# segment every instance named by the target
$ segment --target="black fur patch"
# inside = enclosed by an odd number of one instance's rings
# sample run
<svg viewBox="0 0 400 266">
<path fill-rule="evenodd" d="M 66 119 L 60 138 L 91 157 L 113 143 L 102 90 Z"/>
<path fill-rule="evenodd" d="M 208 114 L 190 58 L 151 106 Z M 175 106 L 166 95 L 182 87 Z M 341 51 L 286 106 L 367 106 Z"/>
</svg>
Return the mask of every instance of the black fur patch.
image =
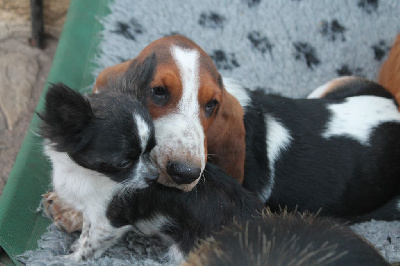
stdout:
<svg viewBox="0 0 400 266">
<path fill-rule="evenodd" d="M 246 108 L 244 119 L 246 134 L 246 153 L 244 187 L 262 196 L 271 182 L 271 171 L 270 164 L 267 154 L 268 150 L 267 133 L 268 128 L 273 125 L 267 124 L 266 116 L 271 116 L 287 130 L 292 138 L 287 148 L 281 151 L 279 158 L 274 163 L 274 179 L 272 191 L 265 203 L 274 211 L 286 206 L 291 210 L 318 212 L 325 215 L 360 221 L 366 217 L 377 219 L 395 219 L 400 217 L 400 212 L 375 211 L 399 193 L 400 180 L 398 178 L 400 150 L 392 147 L 400 146 L 400 140 L 394 137 L 400 133 L 400 124 L 395 122 L 383 123 L 373 130 L 367 146 L 351 137 L 344 135 L 326 138 L 323 134 L 332 115 L 328 105 L 341 103 L 345 100 L 339 96 L 317 99 L 295 99 L 265 94 L 261 91 L 250 91 L 251 102 Z M 377 95 L 389 98 L 393 97 L 376 83 L 368 81 L 352 84 L 358 88 L 343 85 L 342 97 L 364 95 Z M 361 193 L 358 186 L 363 183 L 363 190 Z"/>
<path fill-rule="evenodd" d="M 207 237 L 212 233 L 221 230 L 223 226 L 231 224 L 234 219 L 239 222 L 246 220 L 257 214 L 256 212 L 261 210 L 263 206 L 255 196 L 247 191 L 235 180 L 215 165 L 207 163 L 204 171 L 204 175 L 195 188 L 190 192 L 183 192 L 174 188 L 167 187 L 159 184 L 155 184 L 145 189 L 135 190 L 135 193 L 125 193 L 122 195 L 116 195 L 108 206 L 107 215 L 113 226 L 119 227 L 130 224 L 134 225 L 139 222 L 148 220 L 156 215 L 162 215 L 170 218 L 171 222 L 161 226 L 159 233 L 166 235 L 176 243 L 186 256 L 194 246 L 197 240 Z"/>
<path fill-rule="evenodd" d="M 214 50 L 212 54 L 210 54 L 210 56 L 213 60 L 218 70 L 231 70 L 235 68 L 240 66 L 241 65 L 237 62 L 236 57 L 234 53 L 226 53 L 222 50 Z"/>
<path fill-rule="evenodd" d="M 226 20 L 227 19 L 223 16 L 217 13 L 211 11 L 207 13 L 205 12 L 201 13 L 199 20 L 200 21 L 198 21 L 201 26 L 205 28 L 210 28 L 214 29 L 219 28 L 223 28 L 224 23 Z"/>
<path fill-rule="evenodd" d="M 273 49 L 273 45 L 270 41 L 266 36 L 261 36 L 261 34 L 260 33 L 256 31 L 251 31 L 247 36 L 247 37 L 251 43 L 253 48 L 259 51 L 264 54 L 264 53 L 268 51 L 271 55 L 272 47 Z"/>
<path fill-rule="evenodd" d="M 301 42 L 295 42 L 293 44 L 296 51 L 295 55 L 295 59 L 305 61 L 308 67 L 311 69 L 320 64 L 320 60 L 319 60 L 314 47 L 312 47 L 309 43 Z"/>
<path fill-rule="evenodd" d="M 323 20 L 321 25 L 320 32 L 323 36 L 327 37 L 329 41 L 334 41 L 336 40 L 338 35 L 340 36 L 342 41 L 345 41 L 346 39 L 344 35 L 344 34 L 347 29 L 342 25 L 335 19 L 330 22 L 326 21 L 328 20 Z"/>
<path fill-rule="evenodd" d="M 188 265 L 206 265 L 210 266 L 231 265 L 290 265 L 294 262 L 301 262 L 301 265 L 366 265 L 370 266 L 381 265 L 388 265 L 384 258 L 368 243 L 351 230 L 348 226 L 343 225 L 332 220 L 299 213 L 288 214 L 284 213 L 266 215 L 265 219 L 255 219 L 242 224 L 235 224 L 213 235 L 213 238 L 202 243 L 194 253 L 198 256 L 190 256 Z"/>
<path fill-rule="evenodd" d="M 129 22 L 129 23 L 120 22 L 119 21 L 115 27 L 116 28 L 113 32 L 121 35 L 128 39 L 135 41 L 136 41 L 137 35 L 143 34 L 144 30 L 144 29 L 142 25 L 134 18 L 132 18 Z"/>
</svg>

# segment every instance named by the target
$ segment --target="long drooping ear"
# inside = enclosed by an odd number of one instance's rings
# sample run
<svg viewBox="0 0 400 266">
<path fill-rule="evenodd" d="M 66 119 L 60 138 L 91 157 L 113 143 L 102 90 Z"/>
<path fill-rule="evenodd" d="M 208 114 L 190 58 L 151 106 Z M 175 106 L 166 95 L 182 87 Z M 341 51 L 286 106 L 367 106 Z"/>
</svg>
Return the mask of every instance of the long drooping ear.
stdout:
<svg viewBox="0 0 400 266">
<path fill-rule="evenodd" d="M 43 122 L 41 126 L 41 135 L 45 138 L 49 139 L 55 146 L 58 151 L 69 152 L 75 152 L 85 145 L 87 141 L 84 136 L 84 130 L 94 117 L 94 114 L 90 104 L 84 96 L 63 84 L 59 83 L 60 84 L 53 84 L 49 89 L 45 97 L 45 109 L 39 116 Z"/>
<path fill-rule="evenodd" d="M 115 79 L 119 76 L 123 75 L 124 74 L 135 59 L 132 59 L 110 67 L 108 67 L 101 71 L 97 78 L 92 92 L 97 92 L 102 90 L 106 88 L 109 81 Z"/>
<path fill-rule="evenodd" d="M 157 65 L 157 61 L 155 53 L 148 56 L 142 62 L 136 61 L 138 60 L 133 60 L 127 70 L 121 78 L 121 82 L 124 83 L 124 88 L 125 92 L 132 92 L 140 99 L 143 95 L 144 91 L 149 87 L 154 78 L 155 70 Z"/>
<path fill-rule="evenodd" d="M 224 89 L 223 92 L 223 99 L 215 120 L 207 132 L 207 148 L 210 162 L 217 165 L 226 171 L 230 175 L 234 177 L 238 182 L 242 183 L 244 178 L 245 147 L 245 129 L 243 119 L 244 111 L 238 100 Z"/>
<path fill-rule="evenodd" d="M 105 69 L 101 72 L 96 80 L 96 83 L 93 92 L 97 92 L 106 89 L 113 89 L 119 91 L 127 92 L 135 94 L 137 98 L 140 98 L 145 89 L 148 88 L 153 80 L 157 64 L 157 59 L 155 53 L 148 56 L 142 61 L 137 58 L 125 62 Z"/>
</svg>

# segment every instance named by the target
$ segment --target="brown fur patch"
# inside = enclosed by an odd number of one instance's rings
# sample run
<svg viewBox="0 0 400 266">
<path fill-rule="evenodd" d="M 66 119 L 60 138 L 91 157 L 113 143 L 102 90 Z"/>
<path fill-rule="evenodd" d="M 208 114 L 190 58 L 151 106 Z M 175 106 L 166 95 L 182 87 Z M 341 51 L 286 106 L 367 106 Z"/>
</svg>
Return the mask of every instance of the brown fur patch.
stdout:
<svg viewBox="0 0 400 266">
<path fill-rule="evenodd" d="M 55 225 L 61 230 L 63 230 L 69 233 L 82 230 L 83 220 L 82 213 L 74 210 L 72 207 L 59 198 L 55 192 L 50 192 L 41 196 L 44 198 L 42 200 L 45 214 L 51 219 L 52 219 Z"/>
<path fill-rule="evenodd" d="M 209 159 L 213 163 L 219 166 L 238 181 L 242 184 L 244 177 L 245 147 L 245 130 L 243 121 L 244 111 L 237 99 L 224 90 L 223 93 L 223 102 L 218 113 L 215 121 L 211 126 L 207 134 Z"/>
<path fill-rule="evenodd" d="M 380 71 L 379 75 L 378 82 L 388 90 L 395 96 L 397 103 L 400 103 L 400 33 L 396 39 L 395 43 L 394 43 L 386 60 L 383 64 Z M 399 109 L 400 111 L 400 106 Z"/>
</svg>

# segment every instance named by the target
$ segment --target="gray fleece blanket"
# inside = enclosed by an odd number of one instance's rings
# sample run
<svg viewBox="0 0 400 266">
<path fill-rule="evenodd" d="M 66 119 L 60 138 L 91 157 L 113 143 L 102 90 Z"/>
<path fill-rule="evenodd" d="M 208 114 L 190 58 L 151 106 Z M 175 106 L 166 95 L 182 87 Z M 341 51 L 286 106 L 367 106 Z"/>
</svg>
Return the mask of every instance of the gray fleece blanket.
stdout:
<svg viewBox="0 0 400 266">
<path fill-rule="evenodd" d="M 380 66 L 385 59 L 395 37 L 400 31 L 400 0 L 343 0 L 339 1 L 321 0 L 185 0 L 148 0 L 144 1 L 132 0 L 114 0 L 110 5 L 111 14 L 100 19 L 105 28 L 101 35 L 101 44 L 95 61 L 98 67 L 93 75 L 97 75 L 101 69 L 135 57 L 149 42 L 164 36 L 177 33 L 187 36 L 200 45 L 213 59 L 223 76 L 235 78 L 250 88 L 262 88 L 267 92 L 298 98 L 304 97 L 317 87 L 334 78 L 344 75 L 356 75 L 376 80 Z M 130 233 L 99 260 L 86 262 L 90 265 L 160 265 L 165 248 L 158 238 L 143 238 Z M 355 231 L 369 240 L 389 262 L 400 262 L 400 222 L 372 221 L 352 226 Z M 48 264 L 58 265 L 71 264 L 58 255 L 65 253 L 76 235 L 68 235 L 51 226 L 39 242 L 39 250 L 26 252 L 21 258 L 24 263 L 37 265 Z"/>
</svg>

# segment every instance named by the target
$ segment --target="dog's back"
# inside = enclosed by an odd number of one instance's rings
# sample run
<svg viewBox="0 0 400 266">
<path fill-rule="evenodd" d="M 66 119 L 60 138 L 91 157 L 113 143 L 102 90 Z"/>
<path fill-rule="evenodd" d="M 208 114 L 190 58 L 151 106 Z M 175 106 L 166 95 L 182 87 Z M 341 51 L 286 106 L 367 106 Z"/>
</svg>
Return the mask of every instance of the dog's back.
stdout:
<svg viewBox="0 0 400 266">
<path fill-rule="evenodd" d="M 350 91 L 351 97 L 328 97 L 320 99 L 293 99 L 277 96 L 267 95 L 259 91 L 247 92 L 249 98 L 248 105 L 244 107 L 245 111 L 244 121 L 246 129 L 246 157 L 244 186 L 251 191 L 255 191 L 263 201 L 276 210 L 281 206 L 287 206 L 291 209 L 308 210 L 314 212 L 321 210 L 321 214 L 347 218 L 353 218 L 370 212 L 385 204 L 399 193 L 400 183 L 398 176 L 400 169 L 400 139 L 395 136 L 400 135 L 400 114 L 393 98 L 375 83 L 364 81 L 370 90 L 366 94 L 364 89 L 357 94 L 356 90 Z M 375 217 L 390 220 L 399 217 L 399 210 L 387 217 Z"/>
<path fill-rule="evenodd" d="M 298 213 L 285 213 L 278 215 L 269 213 L 262 219 L 250 220 L 242 224 L 236 224 L 227 228 L 221 232 L 214 234 L 212 238 L 202 242 L 200 246 L 193 252 L 189 256 L 185 266 L 194 265 L 216 265 L 220 266 L 227 265 L 272 265 L 276 266 L 291 265 L 301 266 L 306 265 L 364 265 L 389 265 L 370 244 L 358 236 L 349 228 L 331 220 Z"/>
</svg>

